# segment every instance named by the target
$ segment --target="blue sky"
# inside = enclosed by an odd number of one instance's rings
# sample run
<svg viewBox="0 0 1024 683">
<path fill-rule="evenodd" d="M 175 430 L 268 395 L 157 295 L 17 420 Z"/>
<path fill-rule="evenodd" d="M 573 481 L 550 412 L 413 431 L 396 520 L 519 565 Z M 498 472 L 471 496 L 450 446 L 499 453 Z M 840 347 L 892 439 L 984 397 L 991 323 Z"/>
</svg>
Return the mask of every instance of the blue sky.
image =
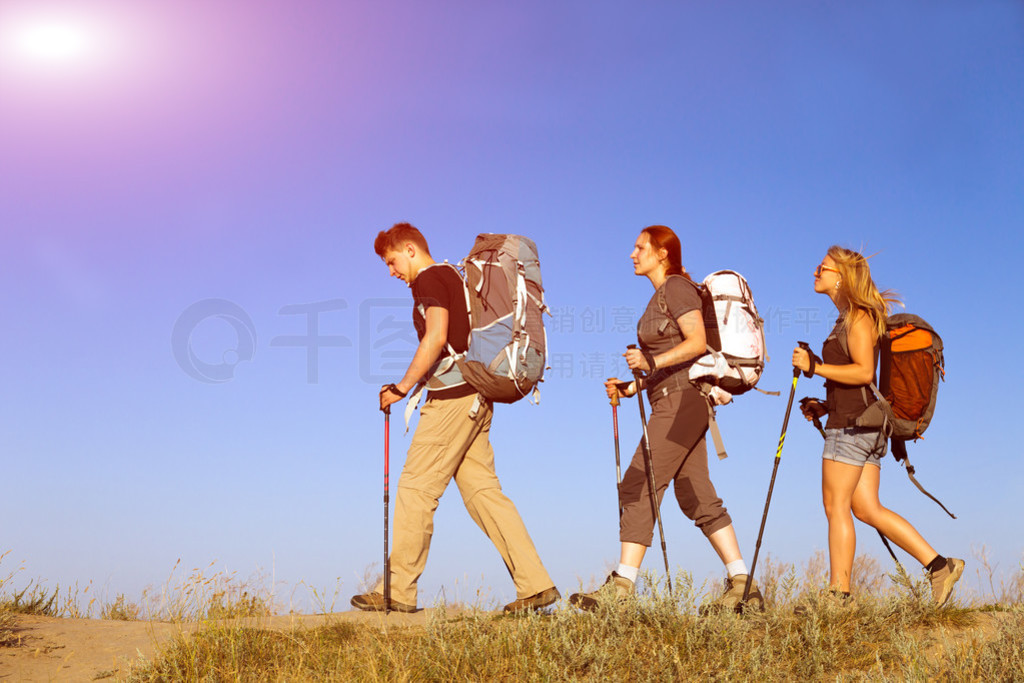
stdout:
<svg viewBox="0 0 1024 683">
<path fill-rule="evenodd" d="M 563 594 L 605 573 L 618 554 L 610 409 L 602 391 L 652 290 L 633 274 L 627 257 L 639 229 L 655 222 L 677 229 L 691 273 L 733 268 L 747 275 L 767 326 L 770 362 L 760 386 L 786 390 L 790 349 L 801 339 L 819 348 L 834 312 L 812 289 L 812 269 L 833 242 L 871 252 L 874 277 L 937 327 L 946 342 L 947 375 L 934 424 L 910 453 L 921 481 L 959 515 L 954 522 L 915 490 L 890 458 L 883 465 L 882 499 L 914 523 L 940 552 L 969 559 L 981 545 L 1006 573 L 1018 568 L 1023 548 L 1015 512 L 1024 468 L 1013 433 L 1021 372 L 1007 352 L 1023 330 L 1007 288 L 1022 252 L 1024 209 L 1024 9 L 1019 2 L 700 3 L 240 2 L 6 2 L 0 5 L 0 230 L 5 258 L 0 281 L 7 333 L 0 337 L 0 435 L 7 486 L 2 500 L 4 565 L 52 584 L 87 583 L 131 595 L 163 582 L 174 565 L 271 574 L 284 587 L 341 585 L 346 599 L 381 553 L 382 423 L 375 394 L 411 353 L 408 293 L 371 252 L 375 232 L 404 219 L 422 228 L 436 257 L 458 260 L 480 232 L 516 232 L 536 239 L 547 289 L 552 366 L 540 405 L 499 406 L 493 434 L 499 474 Z M 785 400 L 749 394 L 719 413 L 730 458 L 710 470 L 751 559 Z M 794 420 L 783 456 L 761 553 L 799 563 L 827 544 L 819 481 L 820 436 Z M 498 601 L 513 592 L 498 556 L 450 490 L 441 502 L 420 604 L 481 589 Z M 663 507 L 671 562 L 701 579 L 721 573 L 709 545 L 669 500 Z M 185 325 L 196 358 L 232 376 L 214 384 L 190 376 L 175 325 Z M 79 34 L 78 44 L 25 47 L 33 26 L 50 21 Z M 634 401 L 619 409 L 624 455 L 633 452 L 640 430 Z M 295 338 L 306 334 L 313 308 L 322 346 L 314 362 Z M 409 439 L 392 425 L 393 485 Z M 858 526 L 862 552 L 885 557 L 872 530 Z M 208 300 L 230 302 L 241 327 L 205 313 L 228 310 Z M 801 379 L 797 397 L 823 393 L 819 383 Z"/>
</svg>

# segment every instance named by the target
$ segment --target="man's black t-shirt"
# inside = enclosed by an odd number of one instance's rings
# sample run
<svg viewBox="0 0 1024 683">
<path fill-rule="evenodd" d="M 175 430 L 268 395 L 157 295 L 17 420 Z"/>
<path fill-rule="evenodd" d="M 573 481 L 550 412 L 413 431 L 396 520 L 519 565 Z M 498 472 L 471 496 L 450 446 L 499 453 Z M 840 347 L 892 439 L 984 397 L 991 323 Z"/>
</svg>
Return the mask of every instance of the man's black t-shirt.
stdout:
<svg viewBox="0 0 1024 683">
<path fill-rule="evenodd" d="M 457 354 L 467 351 L 470 331 L 469 315 L 467 310 L 464 286 L 460 276 L 453 266 L 442 264 L 436 264 L 421 271 L 414 280 L 411 287 L 414 300 L 413 321 L 419 339 L 422 340 L 426 330 L 426 321 L 423 313 L 430 307 L 440 307 L 448 310 L 447 342 Z M 431 390 L 427 398 L 454 398 L 472 394 L 476 392 L 469 384 L 442 390 Z M 450 355 L 446 347 L 441 353 L 439 359 L 444 359 Z"/>
</svg>

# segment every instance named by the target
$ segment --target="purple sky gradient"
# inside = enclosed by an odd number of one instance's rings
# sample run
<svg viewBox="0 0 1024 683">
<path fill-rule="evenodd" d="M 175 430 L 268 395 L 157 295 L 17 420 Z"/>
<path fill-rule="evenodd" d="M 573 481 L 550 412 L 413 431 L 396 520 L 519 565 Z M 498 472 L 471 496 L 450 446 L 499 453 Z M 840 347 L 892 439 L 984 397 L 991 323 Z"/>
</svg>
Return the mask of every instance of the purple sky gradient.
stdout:
<svg viewBox="0 0 1024 683">
<path fill-rule="evenodd" d="M 882 497 L 946 553 L 969 558 L 983 544 L 1007 572 L 1018 567 L 1023 549 L 1015 513 L 1023 471 L 1013 433 L 1017 363 L 992 364 L 1023 331 L 1008 288 L 1024 250 L 1024 8 L 1017 2 L 728 3 L 593 3 L 108 1 L 91 3 L 5 1 L 0 6 L 0 295 L 6 322 L 0 345 L 0 433 L 7 486 L 0 508 L 7 520 L 0 545 L 28 576 L 63 585 L 92 580 L 103 590 L 133 594 L 162 581 L 176 561 L 248 574 L 262 568 L 286 586 L 342 584 L 343 603 L 381 551 L 379 384 L 394 380 L 374 346 L 387 315 L 408 326 L 409 298 L 371 251 L 373 235 L 400 219 L 420 226 L 438 257 L 459 260 L 479 232 L 517 232 L 537 240 L 550 304 L 552 364 L 541 405 L 499 408 L 494 435 L 499 474 L 564 594 L 617 559 L 610 414 L 599 383 L 613 371 L 651 288 L 631 274 L 627 257 L 640 227 L 663 222 L 680 232 L 686 265 L 698 275 L 729 267 L 747 274 L 768 325 L 767 390 L 787 387 L 789 351 L 798 339 L 820 347 L 833 311 L 811 291 L 811 272 L 830 243 L 876 251 L 874 276 L 943 332 L 948 369 L 936 422 L 911 454 L 923 483 L 960 515 L 954 522 L 916 492 L 889 458 L 884 464 Z M 710 466 L 750 560 L 784 405 L 779 399 L 747 395 L 719 415 L 731 459 Z M 816 434 L 801 424 L 790 429 L 762 551 L 798 563 L 826 544 Z M 420 604 L 482 585 L 497 601 L 513 597 L 501 561 L 450 491 L 442 501 Z M 180 365 L 171 332 L 189 306 L 212 298 L 231 302 L 249 315 L 256 352 L 219 385 L 193 380 Z M 43 9 L 71 25 L 92 26 L 101 49 L 66 64 L 44 64 L 21 57 L 15 44 Z M 672 563 L 702 580 L 721 571 L 698 531 L 667 501 L 663 508 Z M 212 317 L 193 330 L 193 349 L 205 363 L 234 362 L 235 329 Z M 306 317 L 282 309 L 320 303 L 320 333 L 342 345 L 321 348 L 312 380 L 307 352 L 286 340 L 306 331 Z M 640 429 L 630 401 L 619 414 L 625 443 L 634 445 Z M 408 440 L 394 425 L 391 470 L 398 473 Z M 883 558 L 885 550 L 862 529 L 861 550 Z M 817 382 L 801 381 L 799 395 L 821 393 Z"/>
</svg>

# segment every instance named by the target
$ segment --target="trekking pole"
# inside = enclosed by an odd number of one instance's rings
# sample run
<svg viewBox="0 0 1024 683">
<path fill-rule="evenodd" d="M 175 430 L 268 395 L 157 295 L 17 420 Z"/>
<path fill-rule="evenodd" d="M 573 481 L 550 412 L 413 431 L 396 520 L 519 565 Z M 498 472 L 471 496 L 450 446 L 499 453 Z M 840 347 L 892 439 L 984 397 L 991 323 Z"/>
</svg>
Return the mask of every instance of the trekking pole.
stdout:
<svg viewBox="0 0 1024 683">
<path fill-rule="evenodd" d="M 762 540 L 776 476 L 787 431 L 788 424 L 798 379 L 801 371 L 794 367 L 792 383 L 775 458 L 764 510 L 753 557 L 744 590 L 742 602 L 746 602 L 752 585 L 756 564 Z M 804 342 L 799 342 L 800 346 L 809 350 L 809 345 Z"/>
<path fill-rule="evenodd" d="M 645 409 L 640 385 L 642 372 L 638 369 L 634 369 L 633 374 L 636 382 L 638 403 L 642 426 L 643 436 L 642 444 L 645 456 L 645 466 L 650 494 L 652 511 L 657 522 L 666 572 L 667 585 L 670 595 L 673 591 L 667 551 L 660 510 L 656 494 L 656 485 L 653 466 L 653 458 L 650 446 Z M 633 349 L 638 348 L 634 343 L 626 348 Z"/>
<path fill-rule="evenodd" d="M 616 475 L 617 487 L 616 486 L 619 513 L 620 519 L 622 514 L 622 505 L 619 493 L 621 482 L 620 449 L 619 435 L 617 415 L 617 408 L 620 403 L 618 393 L 618 389 L 616 386 L 616 393 L 611 397 L 610 402 L 612 409 L 614 442 L 615 450 Z"/>
<path fill-rule="evenodd" d="M 390 569 L 389 550 L 388 546 L 389 542 L 389 425 L 390 405 L 384 408 L 384 490 L 383 494 L 384 516 L 384 593 L 385 615 L 389 615 L 391 600 Z"/>
<path fill-rule="evenodd" d="M 817 415 L 812 415 L 812 421 L 815 427 L 822 437 L 823 439 L 827 438 L 826 434 L 820 419 Z M 810 397 L 806 397 L 800 400 L 801 408 L 804 408 L 809 404 L 818 400 Z"/>
</svg>

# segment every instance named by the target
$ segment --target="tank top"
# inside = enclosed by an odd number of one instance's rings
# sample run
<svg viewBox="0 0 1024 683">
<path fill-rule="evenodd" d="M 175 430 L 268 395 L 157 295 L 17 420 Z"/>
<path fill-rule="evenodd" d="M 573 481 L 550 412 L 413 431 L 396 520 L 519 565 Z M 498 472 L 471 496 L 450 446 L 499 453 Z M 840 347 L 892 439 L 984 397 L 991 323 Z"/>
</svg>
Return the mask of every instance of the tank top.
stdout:
<svg viewBox="0 0 1024 683">
<path fill-rule="evenodd" d="M 846 384 L 826 379 L 826 403 L 829 410 L 826 428 L 843 428 L 853 426 L 856 420 L 869 405 L 869 392 L 866 385 Z M 853 362 L 843 343 L 839 339 L 839 334 L 846 334 L 844 319 L 841 317 L 824 343 L 822 349 L 822 362 L 832 365 L 847 365 Z"/>
</svg>

